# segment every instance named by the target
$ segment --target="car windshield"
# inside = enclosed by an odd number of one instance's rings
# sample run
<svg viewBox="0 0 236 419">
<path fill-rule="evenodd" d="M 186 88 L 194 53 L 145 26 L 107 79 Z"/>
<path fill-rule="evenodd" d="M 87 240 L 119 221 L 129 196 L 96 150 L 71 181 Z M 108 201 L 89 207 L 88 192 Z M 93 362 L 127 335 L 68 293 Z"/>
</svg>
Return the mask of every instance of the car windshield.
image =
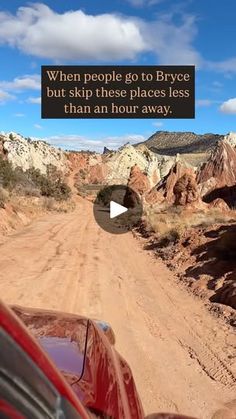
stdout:
<svg viewBox="0 0 236 419">
<path fill-rule="evenodd" d="M 80 377 L 82 373 L 83 369 L 84 357 L 84 353 L 80 349 L 76 341 L 72 341 L 70 337 L 45 337 L 45 336 L 38 339 L 40 344 L 57 366 L 59 370 L 68 374 L 72 374 Z"/>
</svg>

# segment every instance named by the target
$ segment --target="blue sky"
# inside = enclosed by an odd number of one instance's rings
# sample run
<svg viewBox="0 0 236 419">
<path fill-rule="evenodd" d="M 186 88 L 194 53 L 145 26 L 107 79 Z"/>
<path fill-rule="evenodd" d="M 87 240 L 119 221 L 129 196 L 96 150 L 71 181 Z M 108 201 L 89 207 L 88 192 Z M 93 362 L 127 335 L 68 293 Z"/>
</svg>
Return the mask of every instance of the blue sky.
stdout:
<svg viewBox="0 0 236 419">
<path fill-rule="evenodd" d="M 224 133 L 236 130 L 236 27 L 235 23 L 236 9 L 236 0 L 217 1 L 213 0 L 69 0 L 63 2 L 48 0 L 30 3 L 22 0 L 12 0 L 8 2 L 0 0 L 0 131 L 15 131 L 23 135 L 45 139 L 51 143 L 65 148 L 102 150 L 104 144 L 111 148 L 115 148 L 127 141 L 134 142 L 145 139 L 158 130 Z M 197 65 L 196 86 L 196 118 L 192 120 L 144 119 L 83 120 L 79 119 L 57 120 L 41 120 L 40 99 L 40 67 L 47 64 L 128 64 L 141 65 L 193 64 Z"/>
</svg>

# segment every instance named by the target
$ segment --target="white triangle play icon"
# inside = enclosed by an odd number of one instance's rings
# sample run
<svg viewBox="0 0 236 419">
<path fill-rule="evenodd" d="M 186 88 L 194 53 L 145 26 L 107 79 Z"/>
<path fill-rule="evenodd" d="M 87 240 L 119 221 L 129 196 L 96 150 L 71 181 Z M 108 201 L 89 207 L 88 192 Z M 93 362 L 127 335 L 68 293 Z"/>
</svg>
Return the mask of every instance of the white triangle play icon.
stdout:
<svg viewBox="0 0 236 419">
<path fill-rule="evenodd" d="M 112 219 L 128 211 L 129 210 L 125 207 L 113 201 L 110 201 L 110 218 Z"/>
</svg>

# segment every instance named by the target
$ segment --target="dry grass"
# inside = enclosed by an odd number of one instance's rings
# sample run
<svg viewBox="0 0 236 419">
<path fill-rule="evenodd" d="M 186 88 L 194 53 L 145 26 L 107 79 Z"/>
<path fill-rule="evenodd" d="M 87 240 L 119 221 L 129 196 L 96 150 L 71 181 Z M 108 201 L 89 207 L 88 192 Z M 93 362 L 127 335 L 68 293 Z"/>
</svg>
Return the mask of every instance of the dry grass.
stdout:
<svg viewBox="0 0 236 419">
<path fill-rule="evenodd" d="M 52 198 L 49 198 L 45 197 L 42 201 L 42 206 L 44 210 L 49 211 L 53 211 L 61 213 L 66 213 L 74 211 L 74 210 L 76 206 L 75 202 L 72 200 L 71 199 L 66 201 L 58 201 Z"/>
<path fill-rule="evenodd" d="M 21 196 L 16 193 L 12 193 L 9 202 L 16 213 L 20 212 L 33 215 L 42 214 L 46 212 L 61 212 L 65 213 L 73 211 L 75 208 L 75 202 L 71 199 L 64 201 L 58 201 L 54 198 L 50 197 L 43 197 Z"/>
<path fill-rule="evenodd" d="M 172 207 L 160 206 L 156 206 L 147 208 L 144 217 L 146 221 L 149 232 L 153 232 L 159 241 L 160 247 L 165 247 L 172 243 L 174 243 L 180 239 L 184 232 L 193 228 L 205 228 L 213 225 L 220 224 L 220 225 L 229 223 L 236 220 L 236 212 L 232 211 L 228 214 L 224 214 L 219 210 L 215 209 L 203 210 L 197 210 L 194 212 L 188 212 L 180 207 L 170 206 Z"/>
</svg>

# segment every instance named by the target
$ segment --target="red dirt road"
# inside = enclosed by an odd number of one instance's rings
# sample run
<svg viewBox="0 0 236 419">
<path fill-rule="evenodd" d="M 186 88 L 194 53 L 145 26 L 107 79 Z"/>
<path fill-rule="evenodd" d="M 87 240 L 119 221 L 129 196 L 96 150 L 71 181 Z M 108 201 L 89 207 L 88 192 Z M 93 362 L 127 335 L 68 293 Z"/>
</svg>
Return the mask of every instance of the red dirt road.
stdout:
<svg viewBox="0 0 236 419">
<path fill-rule="evenodd" d="M 93 219 L 92 206 L 89 202 L 80 200 L 74 213 L 66 214 L 52 214 L 35 221 L 19 233 L 9 236 L 0 247 L 0 296 L 5 302 L 35 307 L 56 309 L 85 315 L 110 321 L 117 336 L 117 348 L 131 366 L 146 413 L 161 411 L 179 412 L 200 418 L 209 419 L 216 410 L 222 408 L 224 404 L 235 398 L 236 390 L 235 378 L 236 374 L 235 361 L 235 335 L 221 320 L 213 317 L 204 306 L 202 302 L 187 292 L 176 280 L 161 261 L 154 260 L 141 246 L 131 233 L 113 236 L 100 229 Z"/>
</svg>

